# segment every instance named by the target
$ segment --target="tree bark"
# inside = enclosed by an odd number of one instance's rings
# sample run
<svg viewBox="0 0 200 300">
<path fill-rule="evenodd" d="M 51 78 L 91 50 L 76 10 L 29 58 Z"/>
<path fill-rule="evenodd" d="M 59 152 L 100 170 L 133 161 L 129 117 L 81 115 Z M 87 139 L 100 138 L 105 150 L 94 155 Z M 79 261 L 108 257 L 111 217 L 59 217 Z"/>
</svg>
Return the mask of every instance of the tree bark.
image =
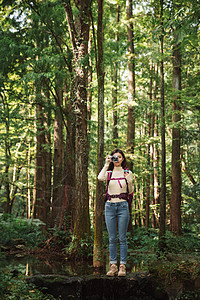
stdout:
<svg viewBox="0 0 200 300">
<path fill-rule="evenodd" d="M 5 139 L 5 169 L 4 178 L 6 193 L 6 202 L 4 206 L 4 212 L 7 213 L 11 214 L 11 209 L 12 211 L 11 204 L 10 193 L 9 174 L 10 163 L 11 159 L 10 144 L 9 133 L 10 123 L 10 119 L 9 106 L 7 102 L 6 97 L 5 98 L 3 94 L 2 96 L 2 98 L 4 113 L 4 118 L 6 134 Z"/>
<path fill-rule="evenodd" d="M 165 135 L 165 108 L 164 87 L 164 70 L 163 53 L 164 39 L 163 18 L 163 0 L 160 0 L 161 14 L 160 13 L 161 23 L 161 29 L 162 31 L 160 37 L 160 52 L 161 56 L 160 67 L 160 86 L 161 108 L 161 180 L 160 201 L 160 223 L 159 238 L 160 246 L 162 249 L 164 245 L 163 241 L 165 233 L 166 227 L 165 228 L 166 216 L 166 156 Z"/>
<path fill-rule="evenodd" d="M 75 211 L 76 207 L 75 202 L 76 202 L 75 183 L 75 116 L 73 110 L 73 103 L 72 99 L 75 97 L 73 88 L 74 84 L 74 79 L 72 75 L 71 77 L 71 94 L 68 100 L 68 97 L 65 98 L 65 112 L 67 123 L 67 127 L 68 129 L 66 137 L 65 157 L 64 161 L 65 161 L 64 171 L 65 177 L 65 182 L 64 203 L 64 208 L 66 212 L 66 214 L 71 218 L 70 223 L 71 231 L 73 232 L 75 217 Z M 66 95 L 68 91 L 68 84 L 66 84 Z"/>
<path fill-rule="evenodd" d="M 44 209 L 45 189 L 45 157 L 44 153 L 45 137 L 45 132 L 43 114 L 43 110 L 41 105 L 37 103 L 36 110 L 36 143 L 35 164 L 34 189 L 34 201 L 35 205 L 34 216 L 39 219 L 45 223 L 46 223 L 46 219 L 45 217 L 46 213 Z M 37 88 L 37 97 L 39 97 L 39 91 Z"/>
<path fill-rule="evenodd" d="M 52 193 L 51 190 L 52 186 L 51 182 L 52 174 L 52 161 L 51 140 L 51 133 L 49 129 L 51 125 L 51 112 L 50 95 L 49 90 L 45 87 L 44 91 L 45 95 L 45 100 L 47 108 L 45 109 L 44 116 L 45 139 L 45 142 L 46 148 L 44 149 L 45 153 L 44 152 L 45 160 L 45 199 L 44 208 L 46 212 L 46 217 L 45 215 L 47 225 L 49 226 L 50 224 L 50 217 L 51 197 Z"/>
<path fill-rule="evenodd" d="M 171 185 L 172 189 L 171 193 L 170 218 L 171 219 L 170 228 L 173 233 L 177 235 L 181 235 L 181 192 L 181 154 L 180 150 L 181 144 L 181 137 L 180 126 L 179 124 L 181 120 L 181 105 L 180 101 L 181 79 L 181 45 L 177 41 L 176 33 L 174 34 L 175 41 L 173 51 L 173 81 L 172 85 L 174 93 L 172 107 L 172 120 L 173 124 L 172 133 L 172 168 L 171 177 L 172 175 L 171 181 L 172 179 Z"/>
<path fill-rule="evenodd" d="M 117 128 L 118 121 L 117 108 L 117 104 L 118 78 L 118 69 L 119 65 L 117 60 L 116 59 L 113 63 L 114 67 L 113 72 L 113 83 L 112 96 L 113 114 L 113 142 L 115 147 L 117 147 L 118 141 L 118 126 Z M 116 17 L 116 25 L 118 28 L 119 24 L 120 10 L 120 6 L 118 5 L 117 4 Z M 116 52 L 118 58 L 118 47 L 119 37 L 118 32 L 116 29 L 115 37 L 116 47 L 117 51 Z"/>
<path fill-rule="evenodd" d="M 91 109 L 92 101 L 92 78 L 93 74 L 92 65 L 92 59 L 90 54 L 89 59 L 89 63 L 88 80 L 88 90 L 87 95 L 88 101 L 87 99 L 88 103 L 88 120 L 91 121 L 92 107 Z M 92 36 L 90 35 L 89 40 L 88 51 L 91 55 L 92 45 Z M 89 121 L 89 126 L 88 131 L 90 134 L 91 129 L 90 127 L 90 123 Z"/>
<path fill-rule="evenodd" d="M 148 229 L 150 224 L 150 203 L 151 197 L 150 190 L 151 192 L 150 185 L 150 178 L 151 180 L 150 171 L 150 145 L 148 141 L 147 148 L 147 165 L 148 171 L 146 177 L 146 195 L 145 212 L 146 210 L 145 217 L 145 225 L 146 229 Z M 150 119 L 150 115 L 148 115 L 148 137 L 150 137 L 150 128 L 151 124 Z"/>
<path fill-rule="evenodd" d="M 104 162 L 104 77 L 103 54 L 103 0 L 98 0 L 98 17 L 97 40 L 98 55 L 97 66 L 98 91 L 98 138 L 97 159 L 97 176 L 102 169 Z M 95 216 L 94 239 L 94 244 L 93 267 L 99 268 L 103 266 L 103 258 L 102 243 L 103 235 L 102 237 L 103 223 L 103 210 L 104 206 L 103 195 L 103 190 L 104 186 L 102 181 L 97 181 L 96 189 L 95 210 Z"/>
<path fill-rule="evenodd" d="M 127 132 L 127 151 L 133 154 L 134 153 L 135 141 L 135 113 L 134 109 L 133 102 L 135 99 L 136 94 L 135 73 L 135 61 L 134 40 L 133 30 L 132 17 L 133 17 L 132 12 L 132 0 L 126 0 L 126 12 L 128 21 L 127 32 L 127 40 L 128 48 L 127 46 L 128 54 L 128 111 Z M 130 210 L 130 218 L 128 227 L 128 231 L 132 231 L 132 210 Z M 132 161 L 128 161 L 128 166 L 130 170 L 133 170 L 133 163 Z"/>
<path fill-rule="evenodd" d="M 34 207 L 33 216 L 37 218 L 44 222 L 45 224 L 42 229 L 45 229 L 47 224 L 49 211 L 50 207 L 49 206 L 49 202 L 46 197 L 47 193 L 47 179 L 48 175 L 47 172 L 49 172 L 48 167 L 49 167 L 47 157 L 47 153 L 45 147 L 46 143 L 45 130 L 43 120 L 43 112 L 42 108 L 39 104 L 37 107 L 37 125 L 36 138 L 37 142 L 36 147 L 35 168 L 34 185 L 34 203 L 35 203 Z"/>
<path fill-rule="evenodd" d="M 26 172 L 27 188 L 27 192 L 26 205 L 26 218 L 29 219 L 31 218 L 31 186 L 30 188 L 31 184 L 30 178 L 31 180 L 30 172 L 31 156 L 31 150 L 30 139 L 28 139 L 26 153 L 26 161 L 27 165 Z"/>
<path fill-rule="evenodd" d="M 154 189 L 154 170 L 153 166 L 154 152 L 154 144 L 153 140 L 154 136 L 154 120 L 155 122 L 154 113 L 154 108 L 153 89 L 153 79 L 155 76 L 155 68 L 153 62 L 151 62 L 150 67 L 150 84 L 149 91 L 150 105 L 149 110 L 150 108 L 149 117 L 149 133 L 150 141 L 151 141 L 149 146 L 150 148 L 149 162 L 150 182 L 150 194 L 151 214 L 151 219 L 152 227 L 155 228 L 156 226 L 155 206 Z"/>
<path fill-rule="evenodd" d="M 73 56 L 75 76 L 74 94 L 75 96 L 73 108 L 75 116 L 75 181 L 76 201 L 76 205 L 74 223 L 74 236 L 79 240 L 90 233 L 89 205 L 88 188 L 88 153 L 87 120 L 87 89 L 88 63 L 85 62 L 88 52 L 90 8 L 90 1 L 84 0 L 74 2 L 79 13 L 75 17 L 75 21 L 73 15 L 70 0 L 63 1 L 69 29 L 70 36 L 73 52 Z"/>
<path fill-rule="evenodd" d="M 60 222 L 60 218 L 62 213 L 62 206 L 64 198 L 64 178 L 63 180 L 64 174 L 64 153 L 63 130 L 63 125 L 61 113 L 60 108 L 63 104 L 63 94 L 62 87 L 58 87 L 57 89 L 57 93 L 59 104 L 59 106 L 56 106 L 55 112 L 54 129 L 54 146 L 53 169 L 53 191 L 52 208 L 51 225 L 52 227 Z"/>
<path fill-rule="evenodd" d="M 160 204 L 160 187 L 159 160 L 160 160 L 159 153 L 159 147 L 157 143 L 155 142 L 154 141 L 153 149 L 154 147 L 153 154 L 153 159 L 154 179 L 154 191 L 155 209 L 156 227 L 160 226 L 159 225 L 159 213 L 158 204 Z M 155 140 L 157 139 L 159 135 L 158 126 L 158 114 L 155 108 L 154 111 L 154 138 Z M 158 84 L 157 80 L 158 76 L 158 65 L 156 68 L 156 73 L 155 71 L 156 78 L 154 81 L 154 94 L 153 99 L 154 97 L 154 103 L 157 107 L 157 102 L 158 102 L 157 98 L 158 88 Z"/>
<path fill-rule="evenodd" d="M 128 119 L 127 140 L 127 146 L 131 153 L 134 153 L 135 135 L 135 115 L 133 103 L 132 103 L 135 98 L 135 67 L 135 57 L 134 44 L 134 40 L 132 18 L 132 0 L 126 0 L 126 8 L 128 23 L 129 21 L 127 28 L 128 58 Z"/>
</svg>

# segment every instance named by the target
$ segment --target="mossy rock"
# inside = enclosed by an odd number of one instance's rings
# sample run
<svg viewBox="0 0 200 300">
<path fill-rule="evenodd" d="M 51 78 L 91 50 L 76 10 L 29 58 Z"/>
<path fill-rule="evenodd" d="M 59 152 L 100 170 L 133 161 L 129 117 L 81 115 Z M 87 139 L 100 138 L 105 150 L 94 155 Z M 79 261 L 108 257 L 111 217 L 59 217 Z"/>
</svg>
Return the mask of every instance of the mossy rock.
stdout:
<svg viewBox="0 0 200 300">
<path fill-rule="evenodd" d="M 157 282 L 163 285 L 170 298 L 170 299 L 174 299 L 178 297 L 181 299 L 200 299 L 200 259 L 196 257 L 189 255 L 178 255 L 170 254 L 165 258 L 155 261 L 149 265 L 149 271 L 153 279 Z M 184 298 L 184 294 L 185 295 L 191 292 L 195 294 L 191 298 Z"/>
<path fill-rule="evenodd" d="M 158 299 L 167 300 L 168 298 L 167 293 L 157 287 L 159 285 L 153 286 L 151 278 L 148 273 L 141 272 L 139 273 L 128 274 L 128 276 L 124 278 L 119 278 L 117 277 L 111 278 L 104 276 L 87 276 L 81 277 L 75 276 L 73 277 L 57 275 L 36 275 L 27 279 L 28 283 L 34 283 L 38 288 L 42 288 L 42 291 L 51 294 L 55 297 L 59 297 L 59 299 L 83 299 L 87 300 L 91 299 L 96 300 L 96 299 L 129 300 L 133 299 L 136 300 L 153 300 Z"/>
</svg>

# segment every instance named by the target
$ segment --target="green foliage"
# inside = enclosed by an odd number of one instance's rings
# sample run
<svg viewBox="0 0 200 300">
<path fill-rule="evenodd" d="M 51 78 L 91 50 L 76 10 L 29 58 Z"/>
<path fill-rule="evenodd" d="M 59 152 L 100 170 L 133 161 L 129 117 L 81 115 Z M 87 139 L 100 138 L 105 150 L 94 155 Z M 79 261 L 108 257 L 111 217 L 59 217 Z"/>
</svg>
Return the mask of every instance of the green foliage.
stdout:
<svg viewBox="0 0 200 300">
<path fill-rule="evenodd" d="M 191 299 L 196 300 L 194 299 L 198 300 L 200 295 L 200 289 L 198 289 L 194 291 L 189 291 L 185 292 L 180 296 L 177 297 L 177 300 L 186 300 Z"/>
<path fill-rule="evenodd" d="M 3 300 L 12 300 L 10 299 L 17 300 L 15 299 L 22 300 L 26 299 L 39 300 L 54 300 L 55 298 L 51 295 L 45 294 L 40 291 L 32 284 L 28 284 L 27 285 L 25 276 L 21 274 L 17 276 L 14 275 L 12 271 L 10 271 L 5 272 L 1 272 L 0 277 L 0 299 Z"/>
<path fill-rule="evenodd" d="M 167 231 L 165 236 L 167 247 L 169 252 L 180 253 L 188 253 L 186 252 L 197 254 L 197 256 L 200 252 L 200 237 L 195 233 L 197 232 L 186 232 L 181 236 L 173 236 L 171 232 Z"/>
<path fill-rule="evenodd" d="M 198 258 L 199 257 L 189 256 L 185 256 L 182 254 L 174 256 L 172 255 L 165 258 L 161 258 L 160 260 L 150 263 L 150 272 L 153 274 L 158 276 L 167 283 L 171 283 L 175 280 L 179 280 L 179 279 L 188 281 L 197 279 L 199 277 L 200 273 L 200 262 Z"/>
<path fill-rule="evenodd" d="M 11 215 L 7 214 L 4 214 L 0 216 L 0 225 L 2 232 L 1 230 L 0 243 L 1 245 L 12 246 L 16 244 L 15 239 L 22 239 L 27 247 L 33 247 L 40 243 L 44 238 L 44 235 L 42 234 L 41 227 L 43 224 L 40 220 L 34 219 L 36 220 L 29 220 L 21 218 L 16 218 Z"/>
<path fill-rule="evenodd" d="M 69 102 L 73 72 L 72 64 L 73 60 L 71 45 L 64 9 L 61 0 L 52 1 L 48 0 L 30 3 L 26 1 L 2 1 L 3 5 L 0 10 L 1 24 L 0 45 L 1 49 L 0 62 L 0 123 L 0 212 L 3 212 L 7 200 L 13 201 L 12 213 L 17 216 L 22 215 L 26 209 L 27 191 L 28 187 L 33 200 L 35 148 L 35 108 L 39 103 L 42 107 L 43 115 L 49 112 L 49 122 L 46 128 L 39 128 L 50 134 L 51 142 L 53 138 L 55 102 L 58 89 L 62 90 L 66 103 Z M 164 2 L 164 53 L 166 130 L 167 208 L 169 204 L 171 183 L 171 130 L 172 126 L 171 117 L 172 112 L 171 108 L 172 98 L 174 94 L 172 90 L 172 64 L 173 30 L 176 30 L 178 42 L 182 42 L 182 87 L 181 96 L 182 106 L 180 127 L 182 132 L 182 155 L 190 174 L 197 184 L 192 185 L 185 171 L 182 175 L 182 223 L 184 229 L 198 230 L 200 224 L 199 187 L 200 162 L 199 157 L 200 148 L 199 141 L 199 99 L 200 80 L 199 67 L 200 63 L 199 50 L 199 3 L 195 0 L 189 1 L 176 1 L 174 8 L 171 1 Z M 147 145 L 156 146 L 159 154 L 161 149 L 160 136 L 160 80 L 159 76 L 161 21 L 159 16 L 160 8 L 158 1 L 146 1 L 144 6 L 139 0 L 133 3 L 133 20 L 136 82 L 136 96 L 131 103 L 135 108 L 136 130 L 134 155 L 128 157 L 133 163 L 135 190 L 134 198 L 136 205 L 132 213 L 140 213 L 137 203 L 142 204 L 142 218 L 145 213 L 146 181 L 147 177 L 153 170 L 147 159 Z M 124 1 L 104 1 L 104 58 L 105 80 L 104 102 L 105 106 L 105 154 L 109 153 L 114 147 L 112 128 L 113 120 L 113 111 L 117 111 L 118 117 L 118 146 L 126 151 L 128 100 L 127 99 L 127 65 L 129 58 L 127 52 L 127 21 Z M 97 95 L 97 79 L 95 66 L 94 43 L 92 38 L 90 58 L 93 77 L 91 88 L 92 93 L 91 118 L 88 122 L 90 147 L 89 152 L 89 188 L 91 208 L 91 225 L 93 220 L 93 211 L 95 195 L 97 169 L 96 160 L 98 118 Z M 1 225 L 8 234 L 2 234 L 0 240 L 7 242 L 19 233 L 23 239 L 27 235 L 32 246 L 38 232 L 38 237 L 35 241 L 40 240 L 40 232 L 30 224 L 23 225 L 21 219 L 13 220 Z M 61 229 L 53 232 L 60 244 L 70 244 L 69 253 L 73 253 L 78 247 L 70 233 Z M 152 249 L 156 243 L 156 238 L 153 233 L 143 233 L 140 240 L 137 235 L 133 236 L 134 243 L 143 249 L 151 245 Z M 112 97 L 114 85 L 113 73 L 114 63 L 118 63 L 117 105 L 113 108 Z M 158 137 L 149 136 L 149 113 L 158 118 Z M 93 1 L 92 11 L 95 30 L 97 25 L 97 3 Z M 50 154 L 54 146 L 53 142 L 42 146 Z M 120 23 L 116 22 L 117 2 L 120 6 Z M 150 78 L 154 84 L 153 99 L 150 99 Z M 75 17 L 79 12 L 74 5 L 72 9 Z M 68 133 L 64 127 L 63 131 L 64 143 Z M 88 248 L 84 243 L 80 248 L 83 253 Z M 30 166 L 27 160 L 27 152 L 30 148 Z M 157 169 L 160 177 L 161 161 L 159 160 Z M 28 170 L 30 174 L 30 181 L 28 186 L 27 177 Z M 65 116 L 66 108 L 64 103 L 62 107 Z M 167 218 L 169 221 L 169 210 L 167 210 Z M 114 38 L 118 32 L 118 41 Z M 35 89 L 39 86 L 39 92 Z"/>
<path fill-rule="evenodd" d="M 149 263 L 156 262 L 158 258 L 165 257 L 165 258 L 169 255 L 175 255 L 180 253 L 183 255 L 191 255 L 197 258 L 200 252 L 200 237 L 194 232 L 187 232 L 183 233 L 183 235 L 178 237 L 173 235 L 170 231 L 167 231 L 165 237 L 166 251 L 164 254 L 159 252 L 159 232 L 155 229 L 151 229 L 147 230 L 144 228 L 138 228 L 132 233 L 128 232 L 127 236 L 128 250 L 128 261 L 130 264 L 133 263 L 137 265 L 142 265 L 142 269 L 149 269 Z"/>
<path fill-rule="evenodd" d="M 134 230 L 133 234 L 129 232 L 128 235 L 128 241 L 130 244 L 130 246 L 133 246 L 134 248 L 139 250 L 142 249 L 142 251 L 154 251 L 155 247 L 156 248 L 158 240 L 158 231 L 153 229 L 146 230 L 145 228 L 139 228 L 135 230 Z"/>
<path fill-rule="evenodd" d="M 67 255 L 66 259 L 83 260 L 92 258 L 93 252 L 93 238 L 90 236 L 85 236 L 85 238 L 83 239 L 77 239 L 76 237 L 72 236 L 70 244 L 66 247 L 66 255 Z"/>
</svg>

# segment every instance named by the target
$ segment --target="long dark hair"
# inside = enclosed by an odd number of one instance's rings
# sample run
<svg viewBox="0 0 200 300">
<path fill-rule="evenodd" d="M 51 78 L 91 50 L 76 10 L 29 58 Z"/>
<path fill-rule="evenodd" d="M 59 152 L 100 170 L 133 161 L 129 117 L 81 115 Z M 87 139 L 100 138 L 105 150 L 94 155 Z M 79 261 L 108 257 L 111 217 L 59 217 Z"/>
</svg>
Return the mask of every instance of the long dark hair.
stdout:
<svg viewBox="0 0 200 300">
<path fill-rule="evenodd" d="M 117 148 L 113 150 L 110 155 L 112 156 L 116 153 L 120 153 L 122 155 L 123 159 L 123 161 L 121 165 L 124 170 L 126 168 L 126 164 L 127 164 L 125 156 L 122 150 L 121 150 Z M 114 169 L 114 165 L 113 162 L 110 162 L 108 169 L 108 170 L 112 171 Z"/>
</svg>

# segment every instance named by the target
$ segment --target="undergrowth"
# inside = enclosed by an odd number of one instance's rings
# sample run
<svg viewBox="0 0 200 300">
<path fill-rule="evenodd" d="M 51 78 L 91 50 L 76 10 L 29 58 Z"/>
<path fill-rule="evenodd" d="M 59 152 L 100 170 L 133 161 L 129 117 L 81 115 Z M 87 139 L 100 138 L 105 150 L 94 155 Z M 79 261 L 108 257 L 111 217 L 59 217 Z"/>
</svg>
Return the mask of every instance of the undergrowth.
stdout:
<svg viewBox="0 0 200 300">
<path fill-rule="evenodd" d="M 45 238 L 43 234 L 42 235 L 41 227 L 44 223 L 37 219 L 33 220 L 21 218 L 16 218 L 9 214 L 2 214 L 0 217 L 0 228 L 1 226 L 0 243 L 2 245 L 8 246 L 12 246 L 16 243 L 15 242 L 16 239 L 20 239 L 24 241 L 24 243 L 27 247 L 30 246 L 34 246 L 42 242 L 43 239 Z"/>
<path fill-rule="evenodd" d="M 15 275 L 11 270 L 6 270 L 8 271 L 1 272 L 0 275 L 0 299 L 3 300 L 23 300 L 27 299 L 34 300 L 54 300 L 55 298 L 51 295 L 45 294 L 43 293 L 32 284 L 28 284 L 24 275 L 22 274 Z"/>
</svg>

